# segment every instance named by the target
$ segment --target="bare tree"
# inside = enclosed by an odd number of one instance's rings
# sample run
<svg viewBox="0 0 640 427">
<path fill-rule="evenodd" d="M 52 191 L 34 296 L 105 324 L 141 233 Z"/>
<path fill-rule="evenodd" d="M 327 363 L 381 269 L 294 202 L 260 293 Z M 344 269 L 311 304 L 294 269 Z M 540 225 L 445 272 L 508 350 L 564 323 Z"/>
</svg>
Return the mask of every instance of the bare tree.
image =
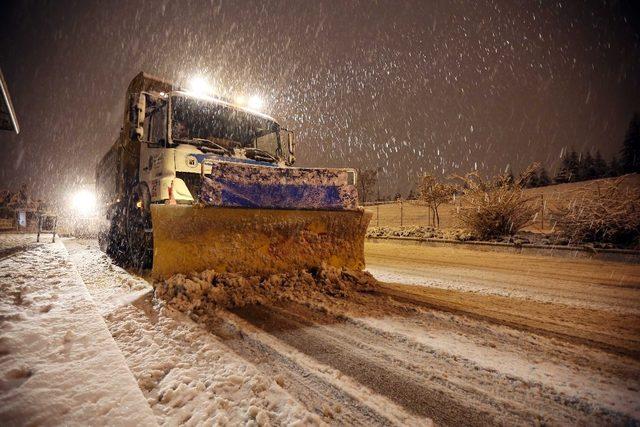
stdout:
<svg viewBox="0 0 640 427">
<path fill-rule="evenodd" d="M 541 168 L 541 165 L 537 162 L 533 162 L 522 172 L 518 175 L 521 181 L 524 188 L 533 188 L 537 187 L 539 183 L 539 179 L 538 179 Z M 523 173 L 527 173 L 527 171 L 533 171 L 525 178 L 523 178 Z"/>
<path fill-rule="evenodd" d="M 12 194 L 8 205 L 11 207 L 25 207 L 30 204 L 31 201 L 27 184 L 22 184 L 19 190 Z"/>
<path fill-rule="evenodd" d="M 369 201 L 373 196 L 378 177 L 377 171 L 373 169 L 358 170 L 358 189 L 362 203 Z"/>
<path fill-rule="evenodd" d="M 10 201 L 12 196 L 11 192 L 5 189 L 1 189 L 3 190 L 0 190 L 0 207 L 3 207 L 7 205 Z"/>
<path fill-rule="evenodd" d="M 421 178 L 418 188 L 419 194 L 419 200 L 428 206 L 432 214 L 434 220 L 433 222 L 436 227 L 440 226 L 439 218 L 439 214 L 438 210 L 441 205 L 451 200 L 456 191 L 456 186 L 449 184 L 438 182 L 436 178 L 429 174 L 424 174 Z"/>
</svg>

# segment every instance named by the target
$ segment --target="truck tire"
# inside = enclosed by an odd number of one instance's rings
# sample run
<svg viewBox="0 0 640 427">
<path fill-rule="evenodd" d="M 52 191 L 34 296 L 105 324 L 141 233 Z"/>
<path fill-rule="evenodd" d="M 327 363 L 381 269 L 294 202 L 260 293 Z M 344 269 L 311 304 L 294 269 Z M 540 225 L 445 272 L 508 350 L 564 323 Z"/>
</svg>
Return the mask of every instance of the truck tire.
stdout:
<svg viewBox="0 0 640 427">
<path fill-rule="evenodd" d="M 152 228 L 150 210 L 150 195 L 146 184 L 139 184 L 130 194 L 127 202 L 126 213 L 126 237 L 128 253 L 128 264 L 135 269 L 142 270 L 151 268 L 152 264 L 153 249 Z"/>
<path fill-rule="evenodd" d="M 109 215 L 110 222 L 109 227 L 100 240 L 101 249 L 119 265 L 125 265 L 128 257 L 128 252 L 125 229 L 126 225 L 125 218 L 125 210 L 123 205 L 115 205 Z"/>
</svg>

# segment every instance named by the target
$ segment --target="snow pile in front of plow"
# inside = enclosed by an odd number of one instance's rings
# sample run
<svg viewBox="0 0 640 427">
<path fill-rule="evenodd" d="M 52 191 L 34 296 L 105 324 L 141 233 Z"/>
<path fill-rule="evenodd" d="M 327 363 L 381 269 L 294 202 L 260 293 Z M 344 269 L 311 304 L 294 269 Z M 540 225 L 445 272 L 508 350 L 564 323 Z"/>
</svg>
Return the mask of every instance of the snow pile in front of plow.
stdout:
<svg viewBox="0 0 640 427">
<path fill-rule="evenodd" d="M 212 307 L 227 308 L 240 307 L 251 304 L 264 304 L 282 301 L 310 302 L 325 297 L 347 298 L 356 293 L 373 291 L 377 283 L 373 276 L 367 272 L 324 266 L 311 270 L 301 270 L 291 273 L 285 273 L 266 276 L 251 276 L 247 277 L 233 273 L 221 273 L 211 270 L 188 275 L 177 274 L 164 281 L 156 283 L 155 288 L 156 296 L 163 299 L 176 308 L 182 311 L 195 311 L 202 308 Z"/>
</svg>

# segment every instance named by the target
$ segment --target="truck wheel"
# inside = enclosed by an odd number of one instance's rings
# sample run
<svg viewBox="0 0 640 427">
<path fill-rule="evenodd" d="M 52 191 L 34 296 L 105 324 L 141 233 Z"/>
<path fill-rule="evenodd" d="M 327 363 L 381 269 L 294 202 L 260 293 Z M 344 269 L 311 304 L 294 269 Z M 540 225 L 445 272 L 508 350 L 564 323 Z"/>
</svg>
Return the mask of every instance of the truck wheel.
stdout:
<svg viewBox="0 0 640 427">
<path fill-rule="evenodd" d="M 152 263 L 152 257 L 153 245 L 151 227 L 150 202 L 150 198 L 148 190 L 145 185 L 139 185 L 135 190 L 131 192 L 127 205 L 126 220 L 126 231 L 129 260 L 129 264 L 134 268 L 139 270 L 151 268 Z"/>
<path fill-rule="evenodd" d="M 110 215 L 110 222 L 108 230 L 104 234 L 101 246 L 104 245 L 104 252 L 108 255 L 118 264 L 122 265 L 126 263 L 128 253 L 126 235 L 125 231 L 126 227 L 125 214 L 125 206 L 119 205 L 114 208 Z"/>
</svg>

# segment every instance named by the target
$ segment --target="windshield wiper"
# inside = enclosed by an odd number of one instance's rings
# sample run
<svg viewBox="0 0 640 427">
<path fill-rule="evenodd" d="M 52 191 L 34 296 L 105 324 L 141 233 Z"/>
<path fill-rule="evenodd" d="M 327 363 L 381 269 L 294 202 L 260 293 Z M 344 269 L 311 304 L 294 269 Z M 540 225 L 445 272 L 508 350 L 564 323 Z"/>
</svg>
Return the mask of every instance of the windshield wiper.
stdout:
<svg viewBox="0 0 640 427">
<path fill-rule="evenodd" d="M 267 151 L 258 148 L 252 147 L 245 147 L 245 155 L 252 152 L 251 156 L 253 157 L 248 156 L 246 157 L 256 160 L 262 160 L 274 163 L 278 162 L 278 158 Z"/>
<path fill-rule="evenodd" d="M 200 148 L 204 151 L 209 151 L 218 154 L 227 155 L 231 155 L 231 151 L 227 149 L 219 144 L 207 139 L 199 138 L 184 139 L 180 138 L 174 138 L 173 141 L 180 142 L 196 146 Z"/>
</svg>

